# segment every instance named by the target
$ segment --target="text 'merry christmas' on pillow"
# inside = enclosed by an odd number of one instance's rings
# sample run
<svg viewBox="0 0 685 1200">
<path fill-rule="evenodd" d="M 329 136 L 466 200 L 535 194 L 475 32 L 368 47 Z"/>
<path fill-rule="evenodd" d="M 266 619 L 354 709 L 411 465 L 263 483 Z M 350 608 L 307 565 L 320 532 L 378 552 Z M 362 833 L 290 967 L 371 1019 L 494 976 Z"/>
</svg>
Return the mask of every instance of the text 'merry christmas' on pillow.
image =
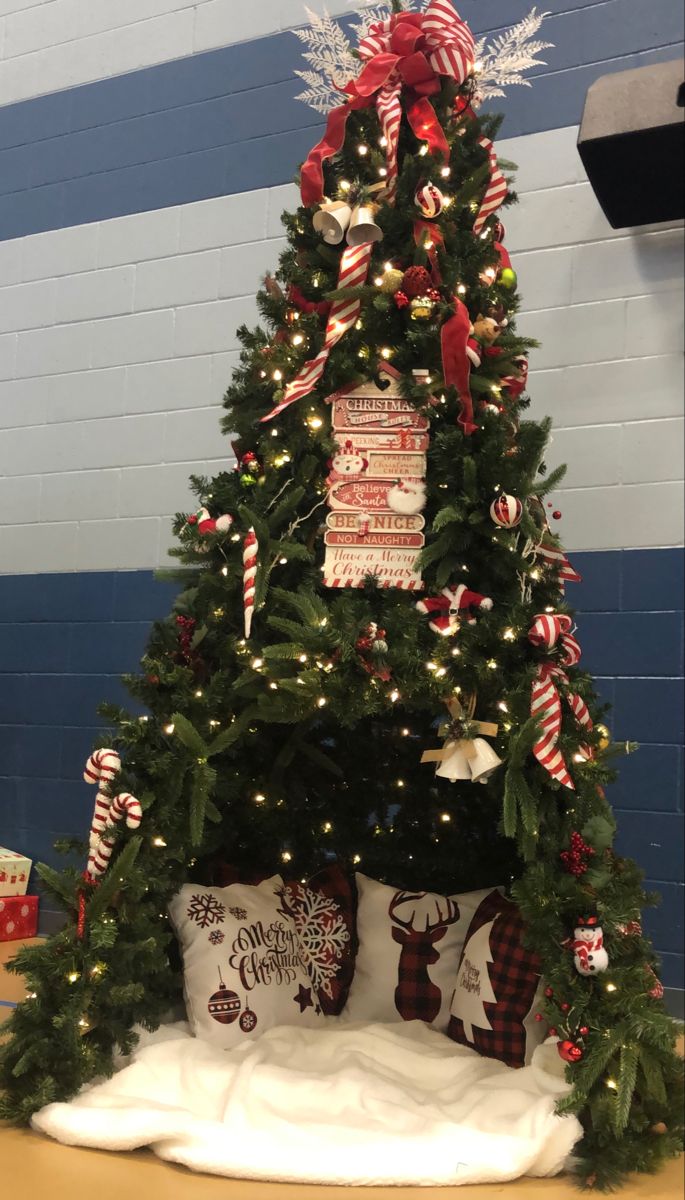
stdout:
<svg viewBox="0 0 685 1200">
<path fill-rule="evenodd" d="M 357 923 L 358 948 L 353 981 L 344 1014 L 350 1020 L 388 1021 L 421 1019 L 443 1032 L 447 1029 L 450 1004 L 465 933 L 480 902 L 492 889 L 488 889 L 446 897 L 431 893 L 399 890 L 357 873 L 356 877 L 358 894 Z"/>
<path fill-rule="evenodd" d="M 497 1059 L 513 1067 L 521 1067 L 530 1061 L 533 1051 L 545 1036 L 545 1023 L 533 1020 L 541 994 L 540 962 L 537 955 L 523 946 L 524 924 L 519 909 L 498 891 L 492 891 L 481 902 L 470 924 L 465 940 L 451 1005 L 448 1035 L 455 1041 L 474 1048 L 482 1055 Z"/>
<path fill-rule="evenodd" d="M 184 885 L 169 905 L 170 917 L 181 946 L 184 974 L 184 987 L 188 1016 L 194 1034 L 227 1049 L 278 1024 L 308 1026 L 319 1024 L 324 1019 L 312 983 L 301 960 L 298 936 L 294 919 L 283 906 L 283 879 L 278 874 L 256 886 L 238 883 L 224 888 L 210 888 L 192 884 Z"/>
</svg>

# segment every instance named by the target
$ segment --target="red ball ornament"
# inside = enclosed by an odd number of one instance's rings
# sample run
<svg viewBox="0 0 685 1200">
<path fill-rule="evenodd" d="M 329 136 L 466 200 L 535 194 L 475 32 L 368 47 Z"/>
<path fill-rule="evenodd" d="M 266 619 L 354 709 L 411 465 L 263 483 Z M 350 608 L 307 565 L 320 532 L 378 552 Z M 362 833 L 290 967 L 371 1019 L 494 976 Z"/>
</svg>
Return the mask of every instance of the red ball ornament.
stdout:
<svg viewBox="0 0 685 1200">
<path fill-rule="evenodd" d="M 246 1008 L 239 1018 L 239 1026 L 243 1033 L 249 1033 L 253 1032 L 257 1025 L 258 1020 L 256 1014 L 248 1008 Z"/>
<path fill-rule="evenodd" d="M 422 266 L 412 266 L 405 271 L 403 278 L 401 291 L 409 298 L 425 295 L 432 286 L 431 276 L 426 268 Z"/>
<path fill-rule="evenodd" d="M 187 519 L 187 524 L 192 525 L 197 524 L 198 518 L 196 514 L 190 514 Z"/>
<path fill-rule="evenodd" d="M 495 524 L 504 528 L 514 528 L 519 524 L 522 518 L 523 506 L 518 498 L 503 493 L 494 500 L 490 507 L 490 515 Z"/>
<path fill-rule="evenodd" d="M 230 1024 L 238 1018 L 241 1010 L 241 1002 L 237 994 L 229 990 L 222 984 L 221 988 L 210 997 L 208 1004 L 208 1012 L 213 1019 L 222 1024 Z"/>
<path fill-rule="evenodd" d="M 545 989 L 544 993 L 547 998 L 551 998 L 553 995 L 553 989 L 549 986 L 548 985 Z"/>
<path fill-rule="evenodd" d="M 560 520 L 562 517 L 562 513 L 560 510 L 557 510 L 553 511 L 552 515 L 555 520 Z"/>
<path fill-rule="evenodd" d="M 579 1061 L 583 1056 L 583 1049 L 567 1039 L 559 1043 L 557 1047 L 559 1054 L 564 1061 L 571 1063 Z"/>
<path fill-rule="evenodd" d="M 567 1002 L 565 1002 L 561 1004 L 561 1011 L 565 1012 L 569 1012 L 571 1005 Z"/>
<path fill-rule="evenodd" d="M 433 219 L 441 214 L 444 204 L 444 198 L 442 193 L 431 181 L 419 186 L 416 191 L 414 199 L 417 206 L 423 217 L 429 219 Z"/>
<path fill-rule="evenodd" d="M 506 232 L 504 224 L 498 218 L 493 227 L 493 238 L 495 242 L 502 244 L 504 243 Z"/>
<path fill-rule="evenodd" d="M 535 1013 L 534 1018 L 536 1022 L 541 1022 L 544 1018 L 542 1013 L 539 1012 Z"/>
<path fill-rule="evenodd" d="M 548 1030 L 548 1036 L 552 1037 L 557 1036 L 557 1031 L 556 1027 L 552 1026 L 550 1026 Z"/>
<path fill-rule="evenodd" d="M 582 1036 L 586 1036 L 588 1035 L 590 1031 L 588 1026 L 584 1025 L 582 1026 L 581 1026 L 579 1030 L 579 1034 Z"/>
</svg>

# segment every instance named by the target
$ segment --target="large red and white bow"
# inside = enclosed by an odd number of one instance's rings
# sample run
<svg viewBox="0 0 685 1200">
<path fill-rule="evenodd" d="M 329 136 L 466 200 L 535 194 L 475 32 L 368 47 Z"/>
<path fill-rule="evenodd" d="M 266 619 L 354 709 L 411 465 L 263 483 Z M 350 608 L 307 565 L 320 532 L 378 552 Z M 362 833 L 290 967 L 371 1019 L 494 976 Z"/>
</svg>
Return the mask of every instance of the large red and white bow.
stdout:
<svg viewBox="0 0 685 1200">
<path fill-rule="evenodd" d="M 324 137 L 310 153 L 302 169 L 301 188 L 303 205 L 309 207 L 323 200 L 323 163 L 341 150 L 344 140 L 347 120 L 351 112 L 375 104 L 386 141 L 387 180 L 386 197 L 391 200 L 395 193 L 398 171 L 397 156 L 402 109 L 400 98 L 403 88 L 407 89 L 407 119 L 417 138 L 427 143 L 432 154 L 449 158 L 449 147 L 442 128 L 428 97 L 441 91 L 440 76 L 449 76 L 461 85 L 473 70 L 475 54 L 474 40 L 469 28 L 456 12 L 450 0 L 431 0 L 423 13 L 401 12 L 373 25 L 359 44 L 359 54 L 364 65 L 359 76 L 343 87 L 350 99 L 330 112 Z"/>
<path fill-rule="evenodd" d="M 294 402 L 307 395 L 316 387 L 323 374 L 331 349 L 358 319 L 361 309 L 361 299 L 345 298 L 334 302 L 329 312 L 323 347 L 315 357 L 306 362 L 296 378 L 287 385 L 283 400 L 260 421 L 265 422 L 277 417 Z M 369 242 L 356 247 L 347 247 L 342 256 L 338 285 L 339 289 L 361 287 L 366 283 L 373 245 Z"/>
<path fill-rule="evenodd" d="M 553 778 L 569 789 L 576 790 L 569 772 L 563 756 L 557 745 L 561 729 L 561 699 L 556 682 L 569 684 L 568 676 L 562 667 L 551 661 L 540 663 L 531 691 L 531 715 L 536 717 L 541 727 L 540 736 L 533 747 L 533 754 Z M 563 665 L 574 666 L 580 661 L 581 650 L 578 642 L 571 632 L 572 622 L 567 614 L 541 614 L 536 617 L 527 637 L 533 645 L 551 650 L 559 644 L 563 651 Z M 567 691 L 566 698 L 578 723 L 589 732 L 594 727 L 586 702 L 577 694 Z M 584 747 L 582 752 L 585 757 L 590 757 L 590 750 Z"/>
</svg>

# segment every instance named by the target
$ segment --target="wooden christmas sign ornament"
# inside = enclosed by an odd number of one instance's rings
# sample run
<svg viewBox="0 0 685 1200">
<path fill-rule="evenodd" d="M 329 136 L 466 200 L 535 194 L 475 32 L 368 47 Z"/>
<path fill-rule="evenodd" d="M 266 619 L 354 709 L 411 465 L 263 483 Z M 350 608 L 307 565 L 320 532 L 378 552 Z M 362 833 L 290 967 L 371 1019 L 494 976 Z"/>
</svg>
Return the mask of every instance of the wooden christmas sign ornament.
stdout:
<svg viewBox="0 0 685 1200">
<path fill-rule="evenodd" d="M 389 368 L 382 367 L 384 387 L 371 382 L 332 397 L 332 421 L 337 447 L 329 465 L 327 531 L 325 537 L 324 586 L 339 588 L 363 586 L 368 576 L 375 576 L 380 586 L 417 590 L 423 585 L 415 562 L 425 543 L 424 524 L 426 457 L 429 442 L 428 419 L 399 393 L 399 376 Z"/>
</svg>

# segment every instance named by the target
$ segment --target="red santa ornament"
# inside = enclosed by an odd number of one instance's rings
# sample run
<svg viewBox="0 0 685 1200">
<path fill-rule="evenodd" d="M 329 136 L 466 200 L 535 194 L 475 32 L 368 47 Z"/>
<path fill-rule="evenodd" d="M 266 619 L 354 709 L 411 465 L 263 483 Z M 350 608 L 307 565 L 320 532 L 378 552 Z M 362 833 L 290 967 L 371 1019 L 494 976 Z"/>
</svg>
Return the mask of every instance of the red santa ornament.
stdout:
<svg viewBox="0 0 685 1200">
<path fill-rule="evenodd" d="M 494 523 L 500 527 L 510 529 L 515 527 L 521 522 L 523 511 L 523 506 L 520 500 L 514 496 L 503 493 L 494 500 L 490 507 L 490 514 Z"/>
<path fill-rule="evenodd" d="M 461 584 L 454 589 L 444 588 L 439 596 L 427 598 L 417 602 L 416 607 L 419 612 L 430 616 L 429 626 L 433 631 L 445 636 L 450 636 L 458 632 L 460 625 L 460 618 L 471 624 L 477 623 L 472 610 L 487 611 L 493 609 L 493 602 L 491 598 L 470 590 Z"/>
<path fill-rule="evenodd" d="M 222 514 L 216 518 L 212 518 L 208 510 L 203 507 L 194 519 L 189 518 L 189 523 L 197 525 L 198 532 L 203 535 L 222 533 L 228 532 L 233 523 L 233 517 L 228 514 Z"/>
</svg>

